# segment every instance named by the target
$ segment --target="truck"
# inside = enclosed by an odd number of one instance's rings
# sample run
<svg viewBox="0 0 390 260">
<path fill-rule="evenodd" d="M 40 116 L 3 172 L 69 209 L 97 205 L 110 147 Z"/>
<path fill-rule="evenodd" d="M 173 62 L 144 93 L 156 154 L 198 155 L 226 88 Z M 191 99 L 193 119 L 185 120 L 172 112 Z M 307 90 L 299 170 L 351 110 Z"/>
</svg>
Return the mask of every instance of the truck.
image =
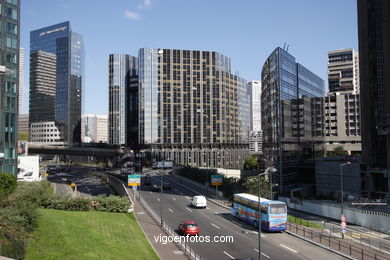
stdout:
<svg viewBox="0 0 390 260">
<path fill-rule="evenodd" d="M 172 169 L 173 167 L 173 161 L 156 161 L 158 162 L 154 162 L 152 168 L 155 169 L 161 169 L 163 168 L 168 169 Z"/>
<path fill-rule="evenodd" d="M 38 156 L 18 156 L 18 169 L 17 180 L 20 181 L 25 181 L 30 182 L 37 181 L 41 181 L 42 176 L 41 176 L 39 167 L 40 157 Z"/>
</svg>

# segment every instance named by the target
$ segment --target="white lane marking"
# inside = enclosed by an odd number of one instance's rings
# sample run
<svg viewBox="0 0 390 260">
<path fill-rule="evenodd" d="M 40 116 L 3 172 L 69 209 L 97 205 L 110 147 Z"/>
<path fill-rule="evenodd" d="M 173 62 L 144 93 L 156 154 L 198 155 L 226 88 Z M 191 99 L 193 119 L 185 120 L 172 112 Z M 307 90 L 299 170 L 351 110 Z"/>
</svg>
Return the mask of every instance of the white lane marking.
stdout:
<svg viewBox="0 0 390 260">
<path fill-rule="evenodd" d="M 209 206 L 208 208 L 207 206 L 206 209 L 210 210 Z"/>
<path fill-rule="evenodd" d="M 185 208 L 189 211 L 192 212 L 192 210 L 188 208 Z"/>
<path fill-rule="evenodd" d="M 210 223 L 211 225 L 218 229 L 220 229 L 218 226 L 213 223 Z"/>
<path fill-rule="evenodd" d="M 168 209 L 169 211 L 173 213 L 173 209 L 172 211 L 169 207 Z"/>
<path fill-rule="evenodd" d="M 176 200 L 176 198 L 172 197 L 173 200 Z"/>
<path fill-rule="evenodd" d="M 294 253 L 298 253 L 299 252 L 295 250 L 284 245 L 285 244 L 281 244 L 279 245 L 289 250 Z"/>
<path fill-rule="evenodd" d="M 251 233 L 256 234 L 258 235 L 258 231 L 251 231 Z M 266 236 L 264 234 L 260 234 L 262 235 L 260 236 L 265 238 Z"/>
<path fill-rule="evenodd" d="M 268 258 L 269 258 L 271 257 L 262 252 L 261 254 Z M 258 254 L 259 250 L 257 249 L 254 249 Z"/>
<path fill-rule="evenodd" d="M 159 200 L 161 199 L 157 198 L 158 201 L 161 201 Z"/>
<path fill-rule="evenodd" d="M 188 196 L 184 196 L 188 199 L 192 199 Z"/>
<path fill-rule="evenodd" d="M 225 251 L 223 251 L 224 253 L 225 254 L 232 259 L 234 259 L 234 257 L 229 254 Z"/>
</svg>

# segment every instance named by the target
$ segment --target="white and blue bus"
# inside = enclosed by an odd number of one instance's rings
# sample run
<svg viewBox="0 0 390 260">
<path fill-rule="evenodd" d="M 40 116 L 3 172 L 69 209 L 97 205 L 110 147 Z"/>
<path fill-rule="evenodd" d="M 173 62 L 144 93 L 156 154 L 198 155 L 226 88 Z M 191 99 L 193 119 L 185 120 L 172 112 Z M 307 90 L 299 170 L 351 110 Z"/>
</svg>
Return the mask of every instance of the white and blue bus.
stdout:
<svg viewBox="0 0 390 260">
<path fill-rule="evenodd" d="M 270 200 L 262 198 L 260 198 L 261 210 L 261 226 L 262 230 L 269 231 L 281 231 L 286 229 L 287 225 L 287 208 L 285 203 L 281 201 Z M 233 205 L 231 211 L 232 215 L 239 219 L 247 222 L 257 227 L 259 222 L 259 198 L 260 197 L 245 193 L 240 193 L 238 194 L 234 194 L 233 201 Z"/>
</svg>

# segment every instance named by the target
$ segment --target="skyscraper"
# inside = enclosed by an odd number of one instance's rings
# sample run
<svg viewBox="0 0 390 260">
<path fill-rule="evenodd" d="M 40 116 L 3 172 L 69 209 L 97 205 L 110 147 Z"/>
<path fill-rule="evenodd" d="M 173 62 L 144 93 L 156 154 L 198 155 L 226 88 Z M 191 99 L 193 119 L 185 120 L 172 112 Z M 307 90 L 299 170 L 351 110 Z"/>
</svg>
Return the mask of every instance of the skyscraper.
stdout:
<svg viewBox="0 0 390 260">
<path fill-rule="evenodd" d="M 360 113 L 360 106 L 359 57 L 357 52 L 353 49 L 342 49 L 328 52 L 328 72 L 329 92 L 325 98 L 325 151 L 333 151 L 336 147 L 341 146 L 350 154 L 356 154 L 361 152 Z"/>
<path fill-rule="evenodd" d="M 30 54 L 30 87 L 29 110 L 29 122 L 32 123 L 48 121 L 55 121 L 56 95 L 56 54 L 50 53 L 43 51 L 35 51 Z"/>
<path fill-rule="evenodd" d="M 99 143 L 97 142 L 107 143 L 108 141 L 108 116 L 106 115 L 84 114 L 82 116 L 82 126 L 81 130 L 82 136 L 82 141 L 88 143 L 90 142 L 94 142 Z"/>
<path fill-rule="evenodd" d="M 24 48 L 20 48 L 19 51 L 19 80 L 18 85 L 19 85 L 18 107 L 19 115 L 22 114 L 23 103 L 24 79 Z"/>
<path fill-rule="evenodd" d="M 389 176 L 390 166 L 390 1 L 384 0 L 358 0 L 358 19 L 360 70 L 361 108 L 361 117 L 362 145 L 363 159 L 367 166 L 366 172 L 369 176 L 371 183 L 367 189 L 370 193 L 375 191 L 378 195 L 383 196 L 385 193 L 390 199 L 390 180 Z"/>
<path fill-rule="evenodd" d="M 321 151 L 323 142 L 323 109 L 324 81 L 312 72 L 295 61 L 295 58 L 286 51 L 278 47 L 273 52 L 265 62 L 261 72 L 262 78 L 262 88 L 261 103 L 263 138 L 263 153 L 268 160 L 273 162 L 278 171 L 274 177 L 279 186 L 279 191 L 283 193 L 288 192 L 298 184 L 299 180 L 299 165 L 302 161 L 306 161 L 313 158 L 315 153 Z"/>
<path fill-rule="evenodd" d="M 251 91 L 251 130 L 249 138 L 249 142 L 250 148 L 251 153 L 258 153 L 262 152 L 262 142 L 261 119 L 261 81 L 250 81 L 248 84 Z"/>
<path fill-rule="evenodd" d="M 62 126 L 61 129 L 65 144 L 70 145 L 81 142 L 81 121 L 84 73 L 84 49 L 83 40 L 81 35 L 72 31 L 69 22 L 65 22 L 36 30 L 30 32 L 30 54 L 40 51 L 51 53 L 56 55 L 56 101 L 55 118 L 56 122 Z"/>
<path fill-rule="evenodd" d="M 127 102 L 128 94 L 130 83 L 130 77 L 137 75 L 137 58 L 133 56 L 125 54 L 110 54 L 109 57 L 109 143 L 119 145 L 127 145 L 126 135 L 127 137 L 127 125 L 128 121 L 127 117 L 128 113 Z"/>
<path fill-rule="evenodd" d="M 359 63 L 359 59 L 358 52 L 353 49 L 342 49 L 340 50 L 330 51 L 328 54 L 328 80 L 329 92 L 343 92 L 345 91 L 351 93 L 351 92 L 358 93 L 360 90 Z"/>
<path fill-rule="evenodd" d="M 18 116 L 18 95 L 19 61 L 18 57 L 19 53 L 20 27 L 20 0 L 0 0 L 1 11 L 0 16 L 1 33 L 0 38 L 2 44 L 0 44 L 0 99 L 2 104 L 0 107 L 0 172 L 12 174 L 16 177 L 17 171 L 17 166 Z"/>
<path fill-rule="evenodd" d="M 139 50 L 139 143 L 150 150 L 151 159 L 159 160 L 170 159 L 180 164 L 185 165 L 232 168 L 241 168 L 249 152 L 248 145 L 248 138 L 250 127 L 250 91 L 245 80 L 231 73 L 231 62 L 229 58 L 214 51 L 184 50 L 144 48 Z"/>
</svg>

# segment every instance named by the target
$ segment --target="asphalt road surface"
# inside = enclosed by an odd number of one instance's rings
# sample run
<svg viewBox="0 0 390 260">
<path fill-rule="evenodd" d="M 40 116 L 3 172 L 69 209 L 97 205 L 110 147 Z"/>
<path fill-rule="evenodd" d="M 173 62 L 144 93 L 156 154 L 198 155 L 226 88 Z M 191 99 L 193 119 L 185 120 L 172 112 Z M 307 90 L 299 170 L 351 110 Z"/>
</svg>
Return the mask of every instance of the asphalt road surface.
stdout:
<svg viewBox="0 0 390 260">
<path fill-rule="evenodd" d="M 229 210 L 213 203 L 209 201 L 206 209 L 195 209 L 190 206 L 191 198 L 195 194 L 183 187 L 170 180 L 168 176 L 164 176 L 164 182 L 167 181 L 172 185 L 172 190 L 163 192 L 162 209 L 163 221 L 171 227 L 174 231 L 182 220 L 193 220 L 197 222 L 201 236 L 209 236 L 212 240 L 216 237 L 225 236 L 229 236 L 233 238 L 233 242 L 226 242 L 222 243 L 218 242 L 191 242 L 190 247 L 198 253 L 202 258 L 215 260 L 222 259 L 247 258 L 258 259 L 258 234 L 255 228 L 243 222 L 237 220 L 231 215 Z M 262 259 L 287 259 L 291 260 L 296 259 L 345 259 L 338 255 L 282 232 L 280 233 L 266 233 L 262 234 L 261 246 L 263 254 Z M 161 211 L 161 201 L 159 192 L 153 192 L 149 191 L 149 186 L 141 186 L 140 195 L 159 216 Z M 160 186 L 160 177 L 156 175 L 158 171 L 151 171 L 152 183 Z"/>
</svg>

